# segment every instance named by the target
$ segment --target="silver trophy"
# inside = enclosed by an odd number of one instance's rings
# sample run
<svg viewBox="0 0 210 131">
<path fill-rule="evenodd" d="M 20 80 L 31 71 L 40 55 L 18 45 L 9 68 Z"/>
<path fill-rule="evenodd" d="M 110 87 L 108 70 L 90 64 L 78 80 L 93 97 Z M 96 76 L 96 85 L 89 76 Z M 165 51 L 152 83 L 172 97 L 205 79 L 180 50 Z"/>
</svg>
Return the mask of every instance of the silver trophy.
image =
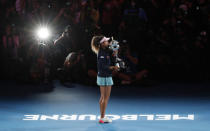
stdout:
<svg viewBox="0 0 210 131">
<path fill-rule="evenodd" d="M 125 64 L 123 60 L 118 57 L 118 51 L 120 48 L 119 42 L 113 39 L 113 38 L 112 36 L 109 48 L 114 52 L 115 52 L 114 55 L 114 60 L 115 66 L 118 66 L 120 71 L 120 69 L 125 69 Z"/>
</svg>

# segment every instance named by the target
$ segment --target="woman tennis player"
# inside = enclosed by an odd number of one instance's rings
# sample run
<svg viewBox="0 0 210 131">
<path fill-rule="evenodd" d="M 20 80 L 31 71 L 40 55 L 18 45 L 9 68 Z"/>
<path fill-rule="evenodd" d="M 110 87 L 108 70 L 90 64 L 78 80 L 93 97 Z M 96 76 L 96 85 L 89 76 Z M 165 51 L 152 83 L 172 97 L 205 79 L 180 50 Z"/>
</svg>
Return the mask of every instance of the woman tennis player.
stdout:
<svg viewBox="0 0 210 131">
<path fill-rule="evenodd" d="M 112 60 L 111 62 L 112 54 L 111 52 L 110 54 L 109 46 L 110 44 L 109 39 L 111 39 L 104 36 L 94 36 L 92 39 L 91 43 L 91 47 L 93 51 L 97 54 L 97 66 L 98 70 L 97 81 L 97 85 L 100 86 L 100 90 L 101 96 L 99 101 L 100 107 L 100 111 L 101 115 L 100 118 L 99 123 L 111 123 L 112 121 L 113 120 L 105 116 L 105 111 L 107 106 L 111 91 L 111 88 L 113 84 L 112 75 L 112 71 L 118 71 L 119 67 L 117 66 L 112 66 Z"/>
</svg>

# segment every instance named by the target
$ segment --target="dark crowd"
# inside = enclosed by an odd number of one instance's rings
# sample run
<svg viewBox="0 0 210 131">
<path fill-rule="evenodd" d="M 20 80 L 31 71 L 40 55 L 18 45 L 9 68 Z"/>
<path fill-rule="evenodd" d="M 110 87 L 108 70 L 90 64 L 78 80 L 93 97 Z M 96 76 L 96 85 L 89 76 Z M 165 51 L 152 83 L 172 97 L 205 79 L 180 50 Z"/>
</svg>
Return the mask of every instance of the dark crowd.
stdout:
<svg viewBox="0 0 210 131">
<path fill-rule="evenodd" d="M 113 72 L 113 76 L 115 83 L 120 85 L 131 84 L 140 84 L 146 81 L 202 81 L 209 81 L 210 77 L 210 46 L 209 40 L 210 18 L 210 0 L 0 0 L 0 56 L 1 60 L 0 73 L 1 80 L 15 80 L 20 82 L 39 83 L 48 83 L 58 79 L 63 83 L 68 82 L 96 85 L 97 71 L 96 56 L 92 51 L 90 46 L 91 40 L 94 35 L 104 35 L 108 37 L 113 37 L 120 43 L 119 56 L 126 64 L 126 68 L 117 72 Z M 48 26 L 52 35 L 47 41 L 40 42 L 34 33 L 40 25 Z"/>
</svg>

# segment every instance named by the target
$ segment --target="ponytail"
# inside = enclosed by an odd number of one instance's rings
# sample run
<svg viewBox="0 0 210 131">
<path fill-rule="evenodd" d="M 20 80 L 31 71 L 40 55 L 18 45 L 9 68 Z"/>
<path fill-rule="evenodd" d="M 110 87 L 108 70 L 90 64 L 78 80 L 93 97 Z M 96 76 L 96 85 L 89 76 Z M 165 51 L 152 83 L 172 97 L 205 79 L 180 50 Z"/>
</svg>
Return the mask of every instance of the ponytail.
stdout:
<svg viewBox="0 0 210 131">
<path fill-rule="evenodd" d="M 91 47 L 92 51 L 96 54 L 98 54 L 98 53 L 100 46 L 100 40 L 105 36 L 93 36 L 93 37 L 91 41 Z"/>
</svg>

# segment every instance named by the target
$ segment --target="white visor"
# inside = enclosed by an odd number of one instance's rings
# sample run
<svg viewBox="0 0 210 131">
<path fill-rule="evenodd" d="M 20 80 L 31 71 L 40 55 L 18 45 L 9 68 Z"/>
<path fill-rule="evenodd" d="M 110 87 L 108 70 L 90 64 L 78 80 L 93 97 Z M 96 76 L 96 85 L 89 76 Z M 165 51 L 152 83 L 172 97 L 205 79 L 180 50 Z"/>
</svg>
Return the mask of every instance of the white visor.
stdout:
<svg viewBox="0 0 210 131">
<path fill-rule="evenodd" d="M 110 40 L 110 38 L 105 37 L 104 36 L 100 42 L 100 44 L 106 41 Z"/>
</svg>

